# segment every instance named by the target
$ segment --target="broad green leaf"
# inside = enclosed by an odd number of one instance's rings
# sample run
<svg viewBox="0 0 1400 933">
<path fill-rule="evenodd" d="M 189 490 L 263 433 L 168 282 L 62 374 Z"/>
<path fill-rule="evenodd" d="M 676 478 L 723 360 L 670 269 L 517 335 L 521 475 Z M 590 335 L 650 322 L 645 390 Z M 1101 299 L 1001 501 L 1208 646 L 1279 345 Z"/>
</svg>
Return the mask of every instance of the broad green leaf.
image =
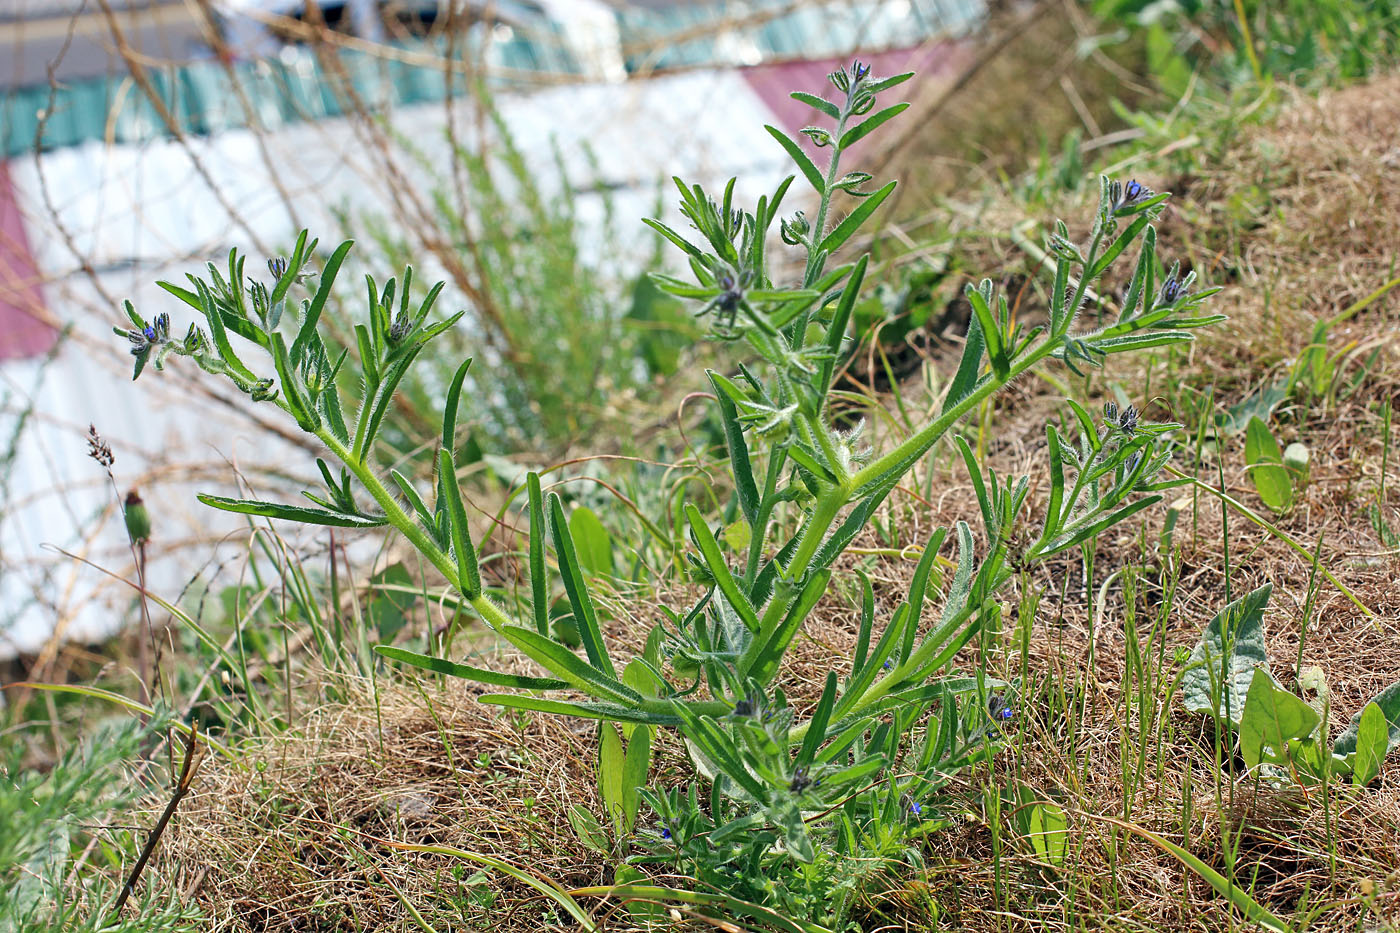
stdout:
<svg viewBox="0 0 1400 933">
<path fill-rule="evenodd" d="M 1209 622 L 1191 653 L 1181 681 L 1181 694 L 1184 706 L 1191 711 L 1238 724 L 1244 708 L 1247 693 L 1256 669 L 1269 671 L 1265 647 L 1263 617 L 1271 592 L 1271 585 L 1267 584 L 1227 605 Z"/>
<path fill-rule="evenodd" d="M 370 518 L 333 512 L 323 509 L 288 505 L 257 500 L 243 500 L 198 493 L 197 498 L 206 505 L 229 512 L 260 516 L 306 524 L 354 528 L 369 528 L 382 526 L 388 522 L 383 518 Z"/>
<path fill-rule="evenodd" d="M 581 564 L 563 512 L 562 503 L 557 494 L 549 493 L 550 520 L 560 571 L 583 645 L 592 665 L 616 682 L 616 672 L 603 641 L 593 604 L 583 576 Z"/>
<path fill-rule="evenodd" d="M 574 509 L 569 518 L 569 525 L 582 566 L 592 575 L 611 575 L 613 570 L 613 554 L 611 537 L 596 514 L 590 508 L 579 506 Z"/>
<path fill-rule="evenodd" d="M 812 186 L 818 195 L 825 194 L 826 186 L 825 177 L 798 143 L 790 138 L 781 130 L 771 125 L 765 125 L 765 129 L 782 147 Z"/>
<path fill-rule="evenodd" d="M 386 645 L 378 645 L 373 649 L 380 655 L 390 660 L 396 661 L 433 672 L 496 686 L 533 690 L 557 690 L 566 688 L 570 684 L 561 680 L 500 673 Z"/>
<path fill-rule="evenodd" d="M 1374 705 L 1378 707 L 1388 723 L 1388 738 L 1387 753 L 1396 749 L 1400 744 L 1400 680 L 1380 691 L 1367 705 Z M 1361 719 L 1365 713 L 1364 709 L 1353 716 L 1346 730 L 1339 736 L 1334 745 L 1334 753 L 1345 756 L 1358 751 L 1358 736 Z"/>
<path fill-rule="evenodd" d="M 624 831 L 625 811 L 623 800 L 623 775 L 625 755 L 621 735 L 616 725 L 610 722 L 600 723 L 597 784 L 605 810 L 614 827 L 616 834 L 621 836 Z"/>
<path fill-rule="evenodd" d="M 1389 751 L 1389 723 L 1380 706 L 1373 701 L 1367 704 L 1363 710 L 1357 725 L 1356 748 L 1353 766 L 1353 783 L 1359 787 L 1367 786 L 1379 773 L 1382 764 Z"/>
<path fill-rule="evenodd" d="M 1283 456 L 1277 441 L 1264 422 L 1256 416 L 1251 416 L 1246 429 L 1245 455 L 1255 487 L 1264 503 L 1275 512 L 1284 512 L 1292 505 L 1292 482 L 1287 468 L 1283 466 Z"/>
<path fill-rule="evenodd" d="M 622 780 L 622 803 L 624 819 L 622 830 L 623 834 L 630 833 L 636 821 L 640 801 L 638 790 L 646 785 L 649 774 L 651 759 L 651 729 L 648 727 L 634 728 L 627 743 Z"/>
<path fill-rule="evenodd" d="M 1067 852 L 1069 839 L 1067 819 L 1063 810 L 1059 805 L 1046 801 L 1039 801 L 1031 805 L 1028 816 L 1028 835 L 1035 851 L 1039 857 L 1050 864 L 1058 866 L 1063 864 Z"/>
<path fill-rule="evenodd" d="M 1301 699 L 1275 685 L 1271 676 L 1263 670 L 1256 668 L 1252 678 L 1239 725 L 1239 735 L 1241 754 L 1248 768 L 1254 768 L 1262 762 L 1276 762 L 1284 760 L 1290 740 L 1308 738 L 1320 722 L 1319 714 Z"/>
</svg>

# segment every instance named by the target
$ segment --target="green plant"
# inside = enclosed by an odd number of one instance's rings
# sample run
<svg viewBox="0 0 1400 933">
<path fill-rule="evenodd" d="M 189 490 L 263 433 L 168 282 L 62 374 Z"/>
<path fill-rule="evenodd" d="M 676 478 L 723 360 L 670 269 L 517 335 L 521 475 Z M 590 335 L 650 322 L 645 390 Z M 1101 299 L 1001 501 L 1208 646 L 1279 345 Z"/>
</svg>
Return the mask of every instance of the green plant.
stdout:
<svg viewBox="0 0 1400 933">
<path fill-rule="evenodd" d="M 1328 696 L 1325 677 L 1318 669 L 1304 670 L 1298 679 L 1319 693 L 1316 707 L 1276 683 L 1265 650 L 1263 617 L 1273 588 L 1265 585 L 1228 604 L 1208 623 L 1191 654 L 1182 677 L 1182 700 L 1187 709 L 1213 718 L 1220 727 L 1237 735 L 1239 752 L 1246 767 L 1272 779 L 1289 778 L 1304 783 L 1327 781 L 1332 775 L 1351 776 L 1356 786 L 1364 786 L 1375 778 L 1385 757 L 1400 744 L 1400 683 L 1389 686 L 1354 715 L 1344 732 L 1327 748 Z"/>
<path fill-rule="evenodd" d="M 122 725 L 104 724 L 43 772 L 22 766 L 21 743 L 2 736 L 0 750 L 0 930 L 4 933 L 39 933 L 67 931 L 152 931 L 194 931 L 203 928 L 198 912 L 169 891 L 147 890 L 139 896 L 140 908 L 122 917 L 113 911 L 124 872 L 135 856 L 138 841 L 124 830 L 106 831 L 101 826 L 121 817 L 143 789 L 124 767 L 163 727 L 163 716 L 142 727 L 133 722 Z M 101 834 L 87 856 L 76 858 L 95 829 Z"/>
<path fill-rule="evenodd" d="M 1147 423 L 1133 407 L 1106 406 L 1102 423 L 1072 400 L 1070 425 L 1047 425 L 1049 498 L 1038 530 L 1022 531 L 1030 477 L 998 477 L 960 437 L 955 445 L 974 482 L 986 544 L 980 555 L 967 523 L 936 531 L 926 543 L 906 596 L 877 631 L 874 599 L 866 582 L 856 651 L 843 678 L 832 672 L 811 715 L 798 722 L 780 682 L 787 652 L 836 573 L 835 564 L 900 483 L 956 424 L 1024 373 L 1055 360 L 1079 374 L 1109 355 L 1191 341 L 1191 329 L 1219 321 L 1197 311 L 1214 289 L 1195 291 L 1176 266 L 1159 282 L 1153 222 L 1168 195 L 1103 178 L 1086 247 L 1060 222 L 1046 245 L 1054 266 L 1045 325 L 1025 328 L 989 279 L 964 289 L 973 313 L 960 363 L 934 418 L 876 454 L 855 429 L 833 428 L 828 402 L 869 259 L 833 260 L 894 189 L 894 181 L 868 191 L 869 174 L 841 169 L 844 150 L 906 109 L 903 103 L 875 110 L 876 98 L 911 76 L 876 79 L 860 63 L 831 75 L 838 101 L 795 93 L 832 122 L 802 132 L 831 156 L 823 171 L 794 140 L 768 127 L 819 199 L 813 220 L 799 212 L 778 222 L 781 239 L 805 257 L 802 279 L 786 287 L 772 282 L 769 235 L 794 176 L 748 212 L 733 204 L 733 180 L 718 200 L 677 180 L 682 212 L 700 236 L 697 242 L 655 220 L 650 225 L 685 254 L 694 280 L 655 275 L 664 292 L 701 302 L 715 337 L 763 363 L 735 362 L 733 375 L 708 372 L 722 420 L 734 495 L 718 516 L 688 500 L 683 512 L 692 547 L 685 560 L 701 594 L 682 608 L 665 607 L 641 654 L 619 665 L 599 623 L 586 557 L 560 497 L 528 477 L 530 599 L 522 620 L 486 590 L 457 473 L 456 419 L 470 360 L 458 365 L 444 399 L 433 503 L 401 472 L 383 478 L 371 454 L 397 388 L 424 348 L 460 317 L 428 323 L 440 285 L 415 305 L 410 299 L 411 270 L 379 287 L 369 279 L 367 318 L 354 326 L 356 355 L 330 353 L 319 329 L 322 312 L 349 242 L 334 250 L 298 310 L 287 298 L 315 247 L 303 233 L 290 260 L 273 266 L 274 282 L 243 285 L 243 258 L 231 253 L 228 276 L 164 286 L 203 316 L 209 333 L 192 324 L 183 340 L 171 340 L 165 314 L 150 325 L 127 303 L 136 367 L 177 354 L 230 379 L 258 403 L 276 405 L 324 445 L 339 465 L 317 461 L 326 485 L 304 506 L 202 495 L 215 508 L 294 522 L 356 528 L 391 526 L 461 593 L 461 605 L 546 671 L 545 677 L 506 674 L 388 645 L 377 650 L 391 660 L 512 690 L 480 697 L 489 704 L 601 721 L 601 784 L 616 829 L 625 831 L 636 814 L 633 793 L 647 769 L 645 728 L 678 730 L 711 791 L 709 839 L 731 837 L 739 851 L 709 848 L 717 862 L 754 857 L 810 864 L 830 853 L 898 852 L 916 832 L 925 802 L 959 769 L 990 754 L 1014 705 L 1014 688 L 985 674 L 953 671 L 953 658 L 981 632 L 1001 629 L 1000 593 L 1019 567 L 1086 545 L 1105 530 L 1160 500 L 1160 492 L 1182 481 L 1157 478 L 1172 454 L 1165 436 L 1175 425 Z M 1123 256 L 1134 258 L 1120 302 L 1099 298 L 1102 326 L 1077 331 L 1078 318 L 1100 281 Z M 585 656 L 576 654 L 550 624 L 549 542 Z M 651 805 L 679 828 L 703 814 L 655 791 Z M 272 366 L 255 373 L 233 346 L 234 335 L 263 351 Z M 347 363 L 360 371 L 350 418 L 339 378 Z M 957 552 L 949 577 L 934 576 L 935 559 L 949 537 Z M 925 605 L 940 586 L 943 606 L 932 626 L 925 626 Z M 837 221 L 838 197 L 853 207 Z M 562 690 L 587 698 L 542 696 Z"/>
<path fill-rule="evenodd" d="M 401 415 L 382 432 L 381 442 L 404 456 L 430 448 L 441 390 L 468 344 L 478 363 L 467 379 L 466 400 L 474 434 L 467 449 L 478 453 L 491 448 L 563 449 L 616 418 L 618 401 L 645 391 L 655 378 L 671 376 L 678 364 L 680 349 L 694 342 L 695 326 L 673 300 L 658 294 L 639 270 L 657 268 L 654 256 L 637 263 L 621 261 L 609 188 L 600 184 L 586 193 L 601 200 L 602 219 L 597 224 L 579 216 L 579 192 L 572 187 L 560 140 L 554 140 L 553 158 L 542 168 L 529 160 L 486 86 L 478 84 L 471 93 L 482 117 L 482 136 L 468 143 L 452 136 L 447 161 L 424 152 L 418 142 L 396 133 L 383 141 L 432 182 L 422 197 L 394 198 L 391 217 L 350 215 L 343 220 L 347 234 L 369 241 L 375 261 L 398 267 L 430 257 L 448 276 L 451 295 L 467 303 L 465 325 L 443 336 L 435 353 L 406 377 L 400 388 Z M 332 327 L 327 332 L 353 352 L 354 335 Z"/>
<path fill-rule="evenodd" d="M 1288 511 L 1294 503 L 1296 494 L 1307 482 L 1310 456 L 1307 446 L 1299 442 L 1290 443 L 1286 448 L 1282 448 L 1264 421 L 1257 416 L 1251 416 L 1246 427 L 1245 448 L 1246 462 L 1256 489 L 1264 503 L 1277 514 Z"/>
</svg>

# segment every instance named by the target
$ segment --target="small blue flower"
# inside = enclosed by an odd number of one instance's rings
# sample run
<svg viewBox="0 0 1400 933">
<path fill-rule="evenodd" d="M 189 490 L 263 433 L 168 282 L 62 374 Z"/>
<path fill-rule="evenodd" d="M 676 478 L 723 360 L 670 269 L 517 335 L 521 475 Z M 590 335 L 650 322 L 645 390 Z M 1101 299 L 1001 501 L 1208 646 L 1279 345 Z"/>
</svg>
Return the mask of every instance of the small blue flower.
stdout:
<svg viewBox="0 0 1400 933">
<path fill-rule="evenodd" d="M 892 661 L 888 659 L 883 664 L 883 670 L 892 670 Z"/>
<path fill-rule="evenodd" d="M 1116 181 L 1112 182 L 1110 189 L 1110 195 L 1113 211 L 1117 214 L 1129 212 L 1138 205 L 1154 196 L 1153 191 L 1134 179 L 1123 185 Z"/>
<path fill-rule="evenodd" d="M 853 63 L 853 68 L 855 80 L 859 81 L 867 77 L 870 71 L 870 65 L 861 63 L 858 60 Z"/>
<path fill-rule="evenodd" d="M 672 840 L 672 834 L 670 829 L 664 826 L 661 831 L 661 836 L 663 840 Z"/>
<path fill-rule="evenodd" d="M 148 325 L 143 329 L 143 334 L 147 342 L 154 342 L 157 338 L 156 331 L 154 327 Z"/>
<path fill-rule="evenodd" d="M 912 815 L 916 817 L 920 817 L 922 813 L 922 805 L 917 801 L 910 804 L 909 810 Z"/>
<path fill-rule="evenodd" d="M 1170 305 L 1175 303 L 1182 295 L 1182 287 L 1179 281 L 1173 276 L 1168 278 L 1162 285 L 1158 297 L 1158 305 Z"/>
</svg>

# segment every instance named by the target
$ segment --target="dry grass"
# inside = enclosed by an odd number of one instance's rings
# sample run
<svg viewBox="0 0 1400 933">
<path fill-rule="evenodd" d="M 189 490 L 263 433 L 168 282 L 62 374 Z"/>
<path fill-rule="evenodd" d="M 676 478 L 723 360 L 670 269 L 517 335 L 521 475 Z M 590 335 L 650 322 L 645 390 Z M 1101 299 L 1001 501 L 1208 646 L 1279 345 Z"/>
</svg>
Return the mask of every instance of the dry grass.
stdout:
<svg viewBox="0 0 1400 933">
<path fill-rule="evenodd" d="M 1365 792 L 1337 791 L 1324 808 L 1318 791 L 1279 790 L 1221 768 L 1210 732 L 1173 702 L 1146 736 L 1125 711 L 1127 598 L 1121 583 L 1111 586 L 1096 626 L 1092 600 L 1108 574 L 1128 564 L 1152 563 L 1160 509 L 1140 535 L 1133 524 L 1100 540 L 1093 589 L 1087 593 L 1069 559 L 1038 568 L 1019 583 L 1047 593 L 1031 625 L 1027 668 L 1008 639 L 982 647 L 993 672 L 1024 678 L 1018 731 L 991 773 L 969 774 L 953 796 L 969 818 L 930 839 L 927 870 L 866 892 L 867 908 L 917 918 L 936 902 L 946 929 L 1220 930 L 1230 926 L 1224 901 L 1171 856 L 1114 828 L 1106 817 L 1123 818 L 1182 843 L 1213 866 L 1226 866 L 1222 826 L 1231 834 L 1237 878 L 1255 879 L 1257 899 L 1281 913 L 1331 904 L 1310 930 L 1355 930 L 1400 921 L 1400 763 L 1392 761 Z M 542 900 L 497 875 L 468 885 L 474 867 L 391 849 L 378 840 L 429 842 L 496 854 L 568 886 L 610 881 L 608 861 L 578 845 L 565 814 L 573 802 L 600 811 L 592 786 L 592 726 L 543 717 L 499 718 L 462 685 L 420 692 L 391 678 L 348 704 L 303 715 L 296 729 L 247 748 L 239 767 L 211 760 L 170 835 L 158 867 L 206 906 L 217 930 L 415 930 L 399 896 L 444 918 L 462 901 L 460 928 L 535 929 L 548 920 Z M 1119 366 L 1094 382 L 1161 397 L 1148 416 L 1167 417 L 1182 388 L 1213 385 L 1226 406 L 1278 376 L 1308 342 L 1313 323 L 1336 315 L 1392 277 L 1400 228 L 1399 78 L 1317 97 L 1292 95 L 1273 124 L 1240 137 L 1219 169 L 1187 179 L 1150 179 L 1180 195 L 1160 241 L 1195 260 L 1205 281 L 1228 283 L 1218 302 L 1232 321 L 1202 338 L 1186 364 L 1167 375 Z M 1376 402 L 1397 396 L 1400 374 L 1392 333 L 1400 311 L 1400 291 L 1375 302 L 1332 331 L 1331 347 L 1381 348 L 1360 390 L 1328 410 L 1295 408 L 1281 417 L 1285 439 L 1305 441 L 1313 453 L 1312 482 L 1278 526 L 1306 546 L 1323 536 L 1323 561 L 1376 615 L 1368 619 L 1336 590 L 1323 583 L 1309 625 L 1303 663 L 1323 668 L 1330 686 L 1334 730 L 1382 686 L 1400 677 L 1395 645 L 1400 617 L 1395 555 L 1378 543 L 1364 512 L 1376 495 L 1381 451 Z M 1176 668 L 1172 658 L 1225 602 L 1226 540 L 1234 594 L 1272 582 L 1268 652 L 1278 674 L 1296 658 L 1309 577 L 1307 562 L 1264 531 L 1231 514 L 1226 536 L 1218 503 L 1203 494 L 1177 530 L 1179 580 L 1162 635 L 1166 665 L 1152 685 L 1158 702 Z M 985 790 L 1015 779 L 1066 802 L 1074 836 L 1065 870 L 1047 870 L 987 811 Z M 992 428 L 991 461 L 999 471 L 1043 473 L 1043 422 L 1057 401 L 1048 385 L 1021 384 Z M 809 700 L 825 671 L 843 664 L 855 636 L 855 611 L 839 599 L 828 599 L 795 649 L 787 688 Z M 932 503 L 896 502 L 903 543 L 920 544 L 933 528 L 962 518 L 977 527 L 975 501 L 964 477 L 944 463 Z M 863 558 L 886 618 L 912 572 L 912 559 Z M 1224 479 L 1231 495 L 1257 507 L 1237 436 L 1222 441 Z M 1166 582 L 1148 568 L 1131 596 L 1139 631 L 1149 630 Z M 1016 268 L 1004 241 L 969 246 L 991 268 Z M 1122 769 L 1146 737 L 1145 772 L 1126 795 Z M 1269 210 L 1253 210 L 1259 185 L 1267 188 Z"/>
</svg>

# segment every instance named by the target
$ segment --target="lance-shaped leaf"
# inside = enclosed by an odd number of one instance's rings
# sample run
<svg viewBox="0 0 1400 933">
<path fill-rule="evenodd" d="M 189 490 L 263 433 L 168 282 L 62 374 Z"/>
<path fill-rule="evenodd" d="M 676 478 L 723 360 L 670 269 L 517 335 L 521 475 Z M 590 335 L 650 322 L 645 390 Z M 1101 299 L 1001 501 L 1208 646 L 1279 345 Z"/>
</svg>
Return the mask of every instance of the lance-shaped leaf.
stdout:
<svg viewBox="0 0 1400 933">
<path fill-rule="evenodd" d="M 766 124 L 765 129 L 782 147 L 819 195 L 825 194 L 826 185 L 824 176 L 799 144 L 790 138 L 778 128 Z"/>
<path fill-rule="evenodd" d="M 559 568 L 584 648 L 593 667 L 615 681 L 617 675 L 604 643 L 593 604 L 587 588 L 581 564 L 563 510 L 562 503 L 557 494 L 550 493 L 548 499 L 550 514 L 550 525 L 554 539 Z"/>
<path fill-rule="evenodd" d="M 543 500 L 539 475 L 531 471 L 527 476 L 528 504 L 530 527 L 529 554 L 529 567 L 532 601 L 532 613 L 537 631 L 544 636 L 549 632 L 548 582 L 546 573 L 545 536 L 546 515 Z"/>
<path fill-rule="evenodd" d="M 508 625 L 500 628 L 500 634 L 527 655 L 559 678 L 599 699 L 628 706 L 639 706 L 644 703 L 641 694 L 581 659 L 566 647 L 549 637 L 519 626 Z"/>
<path fill-rule="evenodd" d="M 838 224 L 821 241 L 818 249 L 829 254 L 833 252 L 846 242 L 864 223 L 893 191 L 898 183 L 892 180 L 863 200 Z M 820 231 L 813 232 L 820 236 Z"/>
<path fill-rule="evenodd" d="M 1190 711 L 1210 715 L 1220 721 L 1238 724 L 1242 715 L 1248 690 L 1256 669 L 1268 670 L 1264 636 L 1263 615 L 1271 593 L 1271 585 L 1267 584 L 1226 605 L 1206 626 L 1200 640 L 1191 653 L 1181 680 L 1181 694 L 1185 707 Z"/>
<path fill-rule="evenodd" d="M 464 360 L 455 373 L 450 385 L 444 404 L 443 415 L 442 446 L 450 450 L 455 450 L 455 434 L 456 422 L 463 384 L 473 360 L 469 357 Z"/>
<path fill-rule="evenodd" d="M 684 509 L 687 519 L 706 566 L 726 598 L 749 631 L 757 634 L 760 630 L 760 622 L 754 607 L 733 576 L 713 535 L 704 518 L 693 504 L 687 503 Z"/>
<path fill-rule="evenodd" d="M 743 396 L 743 391 L 732 382 L 714 371 L 706 370 L 714 390 L 719 407 L 737 493 L 741 509 L 751 526 L 756 523 L 761 501 L 752 469 L 748 447 L 738 416 L 734 395 Z"/>
<path fill-rule="evenodd" d="M 206 505 L 226 511 L 272 518 L 301 523 L 336 527 L 363 528 L 379 527 L 386 524 L 387 520 L 381 517 L 370 517 L 332 512 L 324 509 L 288 505 L 257 500 L 245 500 L 202 494 L 198 494 L 197 498 Z"/>
<path fill-rule="evenodd" d="M 852 145 L 889 120 L 906 110 L 911 105 L 907 103 L 899 103 L 884 109 L 868 117 L 858 125 L 846 131 L 840 138 L 840 146 L 844 149 Z"/>
<path fill-rule="evenodd" d="M 805 620 L 824 593 L 831 575 L 829 570 L 823 570 L 811 575 L 798 598 L 788 609 L 781 621 L 766 631 L 760 631 L 741 657 L 737 666 L 741 677 L 753 677 L 761 683 L 769 683 L 776 674 L 782 658 Z"/>
<path fill-rule="evenodd" d="M 463 500 L 455 471 L 454 459 L 451 450 L 440 447 L 439 454 L 440 487 L 449 521 L 449 530 L 453 553 L 457 563 L 459 589 L 468 600 L 475 600 L 481 595 L 482 587 L 476 551 L 472 542 Z"/>
<path fill-rule="evenodd" d="M 382 657 L 436 673 L 470 680 L 495 686 L 534 690 L 558 690 L 570 686 L 563 680 L 500 673 L 450 661 L 446 659 L 413 652 L 387 645 L 378 645 L 373 649 Z"/>
<path fill-rule="evenodd" d="M 345 257 L 353 246 L 353 240 L 347 240 L 338 247 L 329 258 L 321 273 L 318 289 L 309 304 L 291 349 L 291 359 L 298 363 L 302 360 L 306 351 L 309 347 L 322 311 L 332 291 L 335 278 Z"/>
<path fill-rule="evenodd" d="M 549 699 L 520 694 L 485 694 L 478 699 L 484 704 L 517 709 L 524 709 L 592 720 L 673 727 L 681 725 L 679 716 L 608 703 L 582 702 Z"/>
</svg>

